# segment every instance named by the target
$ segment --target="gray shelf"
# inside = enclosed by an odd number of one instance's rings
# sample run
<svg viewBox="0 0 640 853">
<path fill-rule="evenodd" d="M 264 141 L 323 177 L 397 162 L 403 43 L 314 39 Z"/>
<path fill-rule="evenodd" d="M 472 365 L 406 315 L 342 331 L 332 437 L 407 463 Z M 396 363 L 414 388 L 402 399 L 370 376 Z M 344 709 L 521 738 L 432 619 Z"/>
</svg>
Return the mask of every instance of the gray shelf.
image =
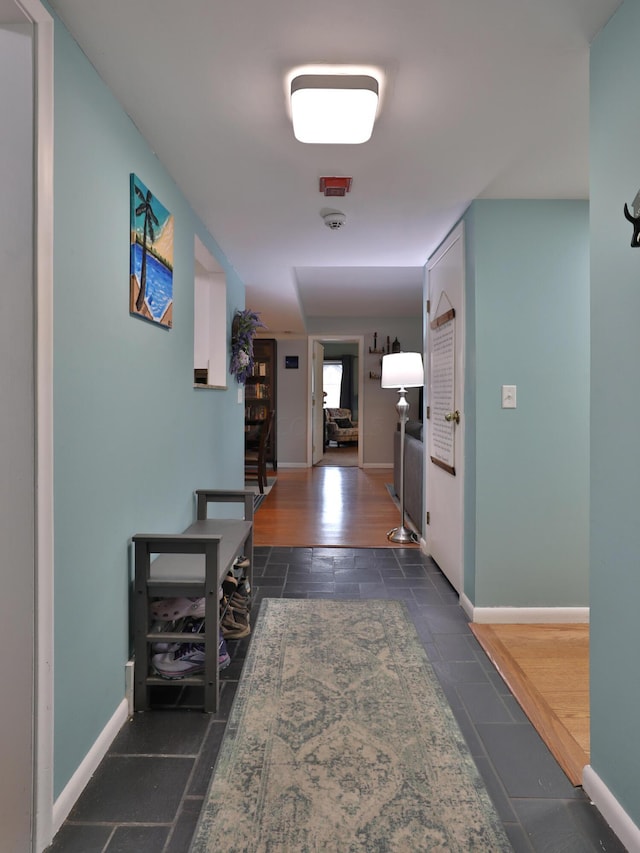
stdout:
<svg viewBox="0 0 640 853">
<path fill-rule="evenodd" d="M 219 586 L 238 556 L 244 554 L 250 559 L 249 582 L 252 586 L 253 546 L 253 493 L 248 491 L 197 490 L 197 520 L 181 534 L 136 534 L 132 539 L 135 548 L 134 623 L 135 670 L 134 679 L 134 710 L 143 711 L 150 707 L 149 688 L 162 684 L 198 684 L 204 686 L 204 710 L 211 713 L 217 711 L 219 692 L 218 650 L 219 634 Z M 205 628 L 202 635 L 151 633 L 150 600 L 157 597 L 205 597 Z M 150 644 L 174 636 L 177 642 L 194 642 L 195 637 L 206 646 L 204 675 L 190 676 L 179 679 L 164 679 L 150 672 Z M 244 510 L 244 519 L 238 520 L 207 518 L 210 503 L 242 503 Z"/>
</svg>

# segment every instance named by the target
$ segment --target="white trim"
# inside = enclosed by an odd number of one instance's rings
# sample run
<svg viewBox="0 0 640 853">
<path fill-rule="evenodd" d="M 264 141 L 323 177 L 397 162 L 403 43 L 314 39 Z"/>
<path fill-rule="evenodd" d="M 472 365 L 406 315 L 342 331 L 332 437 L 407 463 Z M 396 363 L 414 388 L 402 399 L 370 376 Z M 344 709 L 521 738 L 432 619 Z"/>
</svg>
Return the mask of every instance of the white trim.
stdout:
<svg viewBox="0 0 640 853">
<path fill-rule="evenodd" d="M 364 468 L 371 469 L 393 469 L 393 463 L 378 463 L 372 462 L 374 463 L 365 463 L 361 466 Z"/>
<path fill-rule="evenodd" d="M 95 771 L 106 754 L 113 741 L 128 718 L 128 704 L 126 698 L 124 698 L 69 781 L 53 805 L 53 835 L 57 832 L 64 822 Z"/>
<path fill-rule="evenodd" d="M 38 24 L 49 24 L 53 25 L 53 19 L 39 0 L 14 0 L 15 4 L 28 19 L 31 23 Z"/>
<path fill-rule="evenodd" d="M 135 711 L 134 704 L 135 662 L 132 657 L 125 665 L 125 697 L 127 704 L 128 716 L 132 717 Z"/>
<path fill-rule="evenodd" d="M 358 415 L 359 437 L 358 444 L 358 468 L 364 468 L 364 441 L 363 418 L 364 406 L 363 402 L 364 384 L 364 335 L 358 334 L 345 335 L 335 334 L 316 334 L 308 336 L 308 388 L 312 389 L 313 357 L 313 344 L 315 340 L 321 343 L 332 343 L 336 342 L 353 343 L 358 344 Z M 307 458 L 309 462 L 308 467 L 312 467 L 313 451 L 312 447 L 313 433 L 312 419 L 313 415 L 313 405 L 311 394 L 309 392 L 307 410 Z"/>
<path fill-rule="evenodd" d="M 473 604 L 466 595 L 462 593 L 459 598 L 459 603 L 472 623 L 474 620 L 474 608 Z"/>
<path fill-rule="evenodd" d="M 462 594 L 460 598 L 460 604 L 473 623 L 480 624 L 577 624 L 589 623 L 589 607 L 491 607 L 475 607 L 466 595 Z"/>
<path fill-rule="evenodd" d="M 603 781 L 590 765 L 586 765 L 583 770 L 582 784 L 585 791 L 611 828 L 628 851 L 640 851 L 640 829 L 626 812 Z"/>
<path fill-rule="evenodd" d="M 35 652 L 34 721 L 33 833 L 36 851 L 44 850 L 52 841 L 53 765 L 53 574 L 54 552 L 53 499 L 53 152 L 54 138 L 53 93 L 54 20 L 39 0 L 15 0 L 17 6 L 33 24 L 34 103 L 34 246 L 35 328 L 34 332 L 36 403 L 36 484 Z"/>
</svg>

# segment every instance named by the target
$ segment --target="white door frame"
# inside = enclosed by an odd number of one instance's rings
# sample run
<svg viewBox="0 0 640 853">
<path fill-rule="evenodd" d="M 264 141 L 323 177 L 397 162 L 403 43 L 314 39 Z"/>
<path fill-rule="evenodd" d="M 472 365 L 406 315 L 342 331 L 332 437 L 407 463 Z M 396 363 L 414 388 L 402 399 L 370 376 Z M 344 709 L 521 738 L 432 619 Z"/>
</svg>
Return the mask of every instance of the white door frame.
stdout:
<svg viewBox="0 0 640 853">
<path fill-rule="evenodd" d="M 311 413 L 312 454 L 311 461 L 313 467 L 322 460 L 324 453 L 324 387 L 323 382 L 324 346 L 320 341 L 314 340 L 312 344 L 311 399 L 312 406 Z M 320 388 L 323 392 L 322 397 L 318 394 Z M 318 363 L 321 357 L 322 362 Z"/>
<path fill-rule="evenodd" d="M 465 416 L 464 402 L 466 339 L 466 292 L 465 288 L 466 262 L 464 250 L 464 222 L 462 221 L 451 232 L 428 261 L 425 268 L 426 280 L 425 308 L 427 299 L 431 300 L 430 314 L 425 313 L 424 332 L 424 352 L 426 371 L 426 388 L 430 392 L 431 374 L 431 364 L 429 356 L 430 338 L 430 321 L 434 319 L 438 306 L 434 304 L 431 289 L 431 272 L 457 244 L 462 247 L 462 284 L 461 301 L 456 318 L 455 389 L 455 404 L 461 415 L 460 423 L 455 428 L 455 463 L 458 486 L 454 510 L 459 521 L 459 577 L 451 575 L 451 569 L 441 565 L 442 570 L 456 588 L 460 596 L 464 593 L 465 523 L 464 505 L 465 485 Z M 437 475 L 430 458 L 432 419 L 427 419 L 425 434 L 425 477 L 424 481 L 425 513 L 432 507 L 435 491 L 433 477 Z M 433 554 L 433 528 L 424 524 L 427 553 Z M 430 409 L 433 418 L 433 408 L 428 398 L 426 402 Z M 436 523 L 431 512 L 431 526 Z"/>
<path fill-rule="evenodd" d="M 54 539 L 53 514 L 53 170 L 54 160 L 53 89 L 54 23 L 52 17 L 39 0 L 14 0 L 16 6 L 34 26 L 34 266 L 35 326 L 34 337 L 35 359 L 35 450 L 36 472 L 35 490 L 36 546 L 34 621 L 36 627 L 35 650 L 34 717 L 33 829 L 32 844 L 37 852 L 51 844 L 53 821 L 53 589 Z"/>
<path fill-rule="evenodd" d="M 322 343 L 333 343 L 338 342 L 358 344 L 358 423 L 359 427 L 358 444 L 358 467 L 363 467 L 363 459 L 364 431 L 362 426 L 363 422 L 364 365 L 364 335 L 353 335 L 317 334 L 309 336 L 308 341 L 308 389 L 312 388 L 313 352 L 313 345 L 315 341 Z M 308 396 L 307 419 L 307 446 L 306 463 L 307 467 L 311 467 L 313 458 L 312 445 L 312 407 L 311 392 Z"/>
</svg>

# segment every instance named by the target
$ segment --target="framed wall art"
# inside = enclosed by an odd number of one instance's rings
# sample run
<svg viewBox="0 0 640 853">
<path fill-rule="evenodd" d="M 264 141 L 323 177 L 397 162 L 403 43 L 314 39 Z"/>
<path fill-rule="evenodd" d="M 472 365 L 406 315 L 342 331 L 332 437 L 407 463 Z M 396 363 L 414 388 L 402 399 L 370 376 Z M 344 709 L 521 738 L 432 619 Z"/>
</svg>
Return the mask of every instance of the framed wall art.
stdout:
<svg viewBox="0 0 640 853">
<path fill-rule="evenodd" d="M 172 215 L 135 174 L 130 175 L 130 313 L 167 328 L 172 328 L 173 296 L 173 254 L 174 220 Z"/>
</svg>

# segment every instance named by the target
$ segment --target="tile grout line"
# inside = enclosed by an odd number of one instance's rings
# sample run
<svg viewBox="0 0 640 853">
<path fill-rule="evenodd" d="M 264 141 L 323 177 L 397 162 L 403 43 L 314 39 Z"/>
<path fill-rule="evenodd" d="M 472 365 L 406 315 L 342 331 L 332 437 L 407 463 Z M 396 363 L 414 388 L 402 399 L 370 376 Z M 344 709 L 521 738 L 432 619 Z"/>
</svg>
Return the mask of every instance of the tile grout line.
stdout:
<svg viewBox="0 0 640 853">
<path fill-rule="evenodd" d="M 185 782 L 185 786 L 173 820 L 171 824 L 171 828 L 166 838 L 162 853 L 169 850 L 181 816 L 184 811 L 185 800 L 187 799 L 189 790 L 194 777 L 198 761 L 202 756 L 206 742 L 214 722 L 213 715 L 210 715 L 206 729 L 200 743 L 200 747 L 197 753 L 193 758 L 193 763 L 190 774 Z"/>
</svg>

